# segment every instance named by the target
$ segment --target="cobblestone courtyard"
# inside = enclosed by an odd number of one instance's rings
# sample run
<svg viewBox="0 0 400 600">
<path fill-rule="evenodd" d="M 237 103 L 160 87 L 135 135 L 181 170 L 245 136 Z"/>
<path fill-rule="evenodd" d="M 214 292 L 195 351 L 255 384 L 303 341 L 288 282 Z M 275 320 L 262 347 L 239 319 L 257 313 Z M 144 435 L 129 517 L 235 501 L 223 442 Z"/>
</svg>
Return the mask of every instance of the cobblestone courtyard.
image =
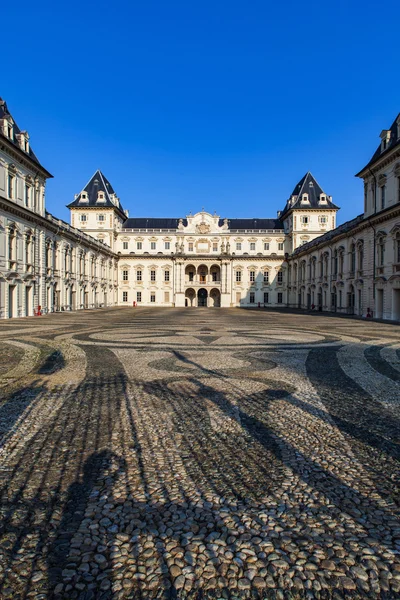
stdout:
<svg viewBox="0 0 400 600">
<path fill-rule="evenodd" d="M 85 599 L 154 598 L 400 598 L 400 443 L 400 327 L 327 316 L 229 309 L 137 309 L 117 308 L 8 321 L 0 324 L 0 598 L 76 598 Z"/>
</svg>

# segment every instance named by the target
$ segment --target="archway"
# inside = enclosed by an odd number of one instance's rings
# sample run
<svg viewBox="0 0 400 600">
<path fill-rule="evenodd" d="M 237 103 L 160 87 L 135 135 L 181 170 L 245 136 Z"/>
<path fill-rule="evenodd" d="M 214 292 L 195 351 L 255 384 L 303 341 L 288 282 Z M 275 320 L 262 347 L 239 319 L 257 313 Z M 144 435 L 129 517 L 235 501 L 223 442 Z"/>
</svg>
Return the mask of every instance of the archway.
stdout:
<svg viewBox="0 0 400 600">
<path fill-rule="evenodd" d="M 351 284 L 348 291 L 347 298 L 347 310 L 349 314 L 354 314 L 355 302 L 355 290 L 353 285 Z"/>
<path fill-rule="evenodd" d="M 317 302 L 319 312 L 320 311 L 322 311 L 323 303 L 323 294 L 321 286 L 318 291 Z"/>
<path fill-rule="evenodd" d="M 190 288 L 185 291 L 185 306 L 193 306 L 195 305 L 195 301 L 196 295 L 195 290 L 191 288 Z"/>
<path fill-rule="evenodd" d="M 197 298 L 198 296 L 198 306 L 201 307 L 205 307 L 207 306 L 208 294 L 207 290 L 204 288 L 200 288 L 198 291 Z"/>
<path fill-rule="evenodd" d="M 210 268 L 210 281 L 213 282 L 220 282 L 221 280 L 221 273 L 220 266 L 218 265 L 212 265 Z"/>
<path fill-rule="evenodd" d="M 214 307 L 220 307 L 221 303 L 221 297 L 220 292 L 219 290 L 214 288 L 210 292 L 210 305 Z"/>
<path fill-rule="evenodd" d="M 197 270 L 198 280 L 200 284 L 205 284 L 207 283 L 208 273 L 208 268 L 206 265 L 202 264 L 203 265 L 198 266 Z"/>
<path fill-rule="evenodd" d="M 192 282 L 192 284 L 195 280 L 196 271 L 196 267 L 193 265 L 187 265 L 185 268 L 185 282 L 187 283 Z"/>
</svg>

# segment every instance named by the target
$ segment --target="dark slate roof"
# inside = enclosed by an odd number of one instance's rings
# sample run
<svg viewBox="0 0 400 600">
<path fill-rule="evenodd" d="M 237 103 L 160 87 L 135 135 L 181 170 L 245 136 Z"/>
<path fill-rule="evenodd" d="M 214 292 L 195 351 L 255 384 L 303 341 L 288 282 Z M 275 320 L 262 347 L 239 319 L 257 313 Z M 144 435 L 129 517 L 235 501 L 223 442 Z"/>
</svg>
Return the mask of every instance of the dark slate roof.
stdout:
<svg viewBox="0 0 400 600">
<path fill-rule="evenodd" d="M 296 185 L 281 214 L 281 218 L 287 212 L 292 209 L 306 208 L 317 209 L 323 208 L 334 209 L 340 208 L 334 204 L 325 193 L 310 172 L 307 172 L 301 180 Z M 308 194 L 309 204 L 301 204 L 302 195 L 306 193 Z M 319 203 L 321 194 L 325 194 L 327 202 L 322 204 Z"/>
<path fill-rule="evenodd" d="M 123 228 L 125 229 L 177 229 L 180 218 L 130 218 L 125 221 Z M 230 230 L 277 229 L 283 229 L 283 225 L 281 221 L 277 219 L 228 219 L 228 225 Z M 220 227 L 224 225 L 224 219 L 219 219 L 219 225 Z M 183 225 L 187 227 L 187 219 L 182 219 Z"/>
<path fill-rule="evenodd" d="M 28 152 L 25 152 L 19 145 L 16 136 L 21 133 L 21 131 L 8 109 L 6 102 L 0 97 L 0 119 L 4 119 L 5 117 L 10 116 L 13 120 L 13 140 L 11 140 L 0 131 L 0 137 L 1 137 L 11 143 L 21 152 L 27 156 L 36 163 L 40 166 L 47 172 L 47 170 L 43 168 L 37 157 L 33 151 L 30 144 Z M 51 177 L 50 173 L 47 174 Z"/>
<path fill-rule="evenodd" d="M 177 229 L 179 222 L 180 218 L 129 218 L 124 222 L 123 228 L 128 229 Z M 184 226 L 187 226 L 187 219 L 182 219 Z"/>
<path fill-rule="evenodd" d="M 107 207 L 117 208 L 125 216 L 121 202 L 118 200 L 116 206 L 111 200 L 110 195 L 115 194 L 114 190 L 111 184 L 101 171 L 97 170 L 88 183 L 79 194 L 74 201 L 67 205 L 68 208 L 78 207 L 83 208 L 90 207 L 94 207 L 98 208 Z M 101 202 L 97 202 L 98 194 L 99 190 L 105 192 L 105 201 Z M 82 192 L 86 192 L 88 197 L 88 201 L 80 202 Z"/>
<path fill-rule="evenodd" d="M 392 124 L 390 128 L 390 138 L 387 146 L 383 151 L 380 144 L 371 159 L 367 164 L 356 176 L 360 176 L 361 173 L 367 168 L 373 165 L 378 159 L 391 151 L 395 147 L 400 145 L 400 137 L 398 134 L 398 128 L 397 121 L 400 117 L 400 113 L 399 113 Z"/>
<path fill-rule="evenodd" d="M 228 226 L 230 230 L 244 230 L 273 229 L 283 229 L 283 223 L 278 219 L 262 219 L 252 218 L 248 219 L 244 218 L 245 219 L 228 219 Z M 219 222 L 220 227 L 224 224 L 224 221 L 222 218 Z"/>
<path fill-rule="evenodd" d="M 293 252 L 292 256 L 295 256 L 305 251 L 307 251 L 320 244 L 324 244 L 345 233 L 347 233 L 359 225 L 364 219 L 364 214 L 361 214 L 353 219 L 346 222 L 332 230 L 322 235 L 307 243 L 300 246 Z"/>
</svg>

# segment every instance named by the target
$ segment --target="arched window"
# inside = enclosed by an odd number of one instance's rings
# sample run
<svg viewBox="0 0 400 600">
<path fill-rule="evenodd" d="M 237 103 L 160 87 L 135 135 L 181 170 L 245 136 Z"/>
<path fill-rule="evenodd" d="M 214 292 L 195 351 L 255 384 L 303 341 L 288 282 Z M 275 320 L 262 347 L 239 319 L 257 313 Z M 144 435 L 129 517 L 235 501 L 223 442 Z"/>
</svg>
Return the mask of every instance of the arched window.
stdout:
<svg viewBox="0 0 400 600">
<path fill-rule="evenodd" d="M 356 266 L 356 248 L 354 243 L 351 244 L 350 253 L 350 272 L 354 274 Z"/>
<path fill-rule="evenodd" d="M 385 262 L 385 236 L 381 235 L 378 239 L 377 247 L 378 261 L 378 265 L 379 267 L 383 267 Z"/>
</svg>

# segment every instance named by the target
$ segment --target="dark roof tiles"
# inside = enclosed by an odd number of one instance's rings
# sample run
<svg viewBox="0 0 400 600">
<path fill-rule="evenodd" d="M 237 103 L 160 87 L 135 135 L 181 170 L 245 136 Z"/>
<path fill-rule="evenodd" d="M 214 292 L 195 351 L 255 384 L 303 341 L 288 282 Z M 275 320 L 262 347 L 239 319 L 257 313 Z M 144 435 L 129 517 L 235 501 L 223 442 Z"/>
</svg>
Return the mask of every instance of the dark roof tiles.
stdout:
<svg viewBox="0 0 400 600">
<path fill-rule="evenodd" d="M 123 228 L 125 229 L 177 229 L 180 219 L 178 218 L 130 218 L 125 221 Z M 187 220 L 183 219 L 184 226 L 188 225 L 187 224 Z"/>
<path fill-rule="evenodd" d="M 310 172 L 307 172 L 301 180 L 296 185 L 282 212 L 281 217 L 290 210 L 302 208 L 321 209 L 321 208 L 328 209 L 338 209 L 339 207 L 334 204 L 330 199 L 330 198 L 322 189 L 316 180 Z M 308 194 L 308 203 L 302 203 L 302 198 L 304 194 Z M 326 201 L 321 202 L 321 196 L 324 196 Z"/>
<path fill-rule="evenodd" d="M 29 148 L 27 152 L 21 148 L 17 140 L 17 136 L 22 132 L 15 121 L 10 112 L 5 101 L 0 97 L 0 119 L 3 119 L 7 117 L 11 117 L 13 122 L 13 140 L 4 135 L 0 128 L 0 136 L 6 139 L 19 149 L 22 152 L 27 155 L 30 159 L 36 163 L 41 166 L 39 161 L 37 157 L 29 144 Z"/>
<path fill-rule="evenodd" d="M 67 205 L 68 208 L 78 207 L 82 208 L 91 207 L 101 208 L 102 207 L 111 207 L 116 208 L 123 214 L 123 208 L 121 203 L 117 197 L 111 184 L 101 171 L 97 170 L 88 183 L 76 198 L 74 201 Z M 98 201 L 98 192 L 104 192 L 104 201 Z M 87 195 L 87 201 L 82 200 L 82 194 L 84 191 Z M 111 196 L 115 196 L 114 202 L 112 201 Z"/>
<path fill-rule="evenodd" d="M 389 130 L 390 134 L 389 140 L 384 150 L 382 147 L 382 143 L 380 143 L 377 149 L 371 159 L 367 164 L 356 176 L 360 176 L 361 173 L 367 168 L 371 166 L 382 156 L 389 152 L 395 147 L 400 145 L 400 134 L 399 130 L 400 126 L 398 124 L 400 113 L 399 113 L 392 124 Z"/>
</svg>

